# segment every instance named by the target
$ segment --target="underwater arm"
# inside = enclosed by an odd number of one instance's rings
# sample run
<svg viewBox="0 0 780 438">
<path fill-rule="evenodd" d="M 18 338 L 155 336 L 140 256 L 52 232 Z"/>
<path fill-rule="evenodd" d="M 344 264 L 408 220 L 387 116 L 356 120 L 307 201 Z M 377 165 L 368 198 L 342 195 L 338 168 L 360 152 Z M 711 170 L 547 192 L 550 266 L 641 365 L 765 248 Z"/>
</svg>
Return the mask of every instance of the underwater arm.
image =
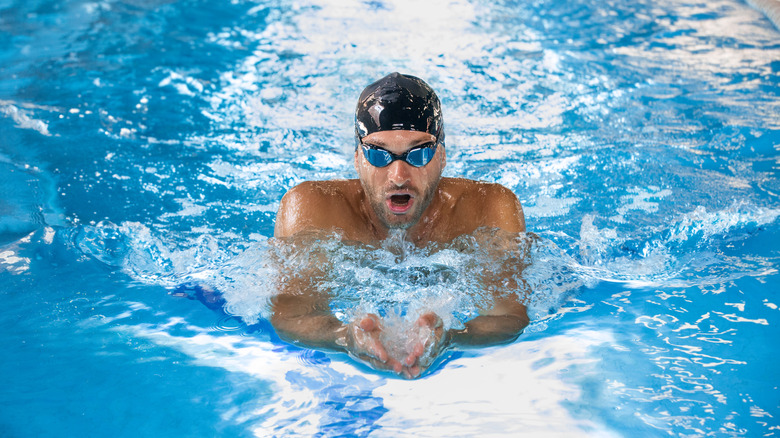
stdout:
<svg viewBox="0 0 780 438">
<path fill-rule="evenodd" d="M 417 338 L 407 356 L 403 361 L 404 373 L 407 377 L 414 378 L 419 376 L 434 363 L 437 358 L 449 347 L 481 347 L 509 343 L 517 339 L 529 322 L 526 306 L 521 303 L 513 294 L 496 300 L 491 308 L 478 316 L 465 323 L 463 329 L 454 329 L 444 330 L 441 318 L 433 312 L 425 313 L 419 317 L 415 326 L 410 333 L 411 337 Z"/>
<path fill-rule="evenodd" d="M 438 357 L 448 348 L 452 346 L 471 347 L 496 345 L 514 341 L 522 332 L 527 325 L 529 321 L 525 307 L 516 300 L 508 299 L 499 302 L 489 311 L 465 323 L 465 328 L 444 330 L 441 318 L 433 312 L 428 312 L 420 316 L 408 336 L 415 340 L 408 354 L 402 361 L 404 375 L 408 378 L 417 378 L 435 362 Z"/>
<path fill-rule="evenodd" d="M 376 315 L 368 314 L 358 318 L 347 324 L 343 323 L 330 313 L 327 300 L 317 299 L 310 296 L 287 294 L 280 294 L 272 299 L 272 316 L 271 321 L 280 338 L 292 344 L 321 349 L 327 349 L 346 352 L 378 369 L 392 370 L 397 373 L 403 371 L 401 363 L 390 357 L 380 339 L 382 328 L 381 321 Z"/>
<path fill-rule="evenodd" d="M 447 334 L 452 345 L 468 347 L 477 346 L 487 346 L 512 342 L 520 335 L 529 322 L 526 307 L 517 300 L 509 298 L 499 302 L 488 313 L 480 315 L 465 323 L 464 329 L 450 329 Z"/>
<path fill-rule="evenodd" d="M 401 372 L 403 367 L 397 360 L 390 358 L 380 339 L 383 328 L 380 320 L 376 315 L 370 314 L 364 315 L 346 323 L 335 317 L 330 309 L 330 298 L 327 294 L 317 290 L 316 283 L 324 280 L 323 263 L 314 263 L 315 267 L 310 266 L 306 269 L 280 276 L 277 286 L 278 292 L 271 300 L 271 322 L 276 332 L 281 339 L 292 344 L 311 348 L 343 351 L 375 368 L 391 370 L 397 373 Z M 319 255 L 315 253 L 308 254 L 314 261 Z"/>
<path fill-rule="evenodd" d="M 280 338 L 287 342 L 314 348 L 341 350 L 346 344 L 345 339 L 346 326 L 329 312 L 327 301 L 310 296 L 299 294 L 286 293 L 277 295 L 271 299 L 272 307 L 271 322 Z"/>
</svg>

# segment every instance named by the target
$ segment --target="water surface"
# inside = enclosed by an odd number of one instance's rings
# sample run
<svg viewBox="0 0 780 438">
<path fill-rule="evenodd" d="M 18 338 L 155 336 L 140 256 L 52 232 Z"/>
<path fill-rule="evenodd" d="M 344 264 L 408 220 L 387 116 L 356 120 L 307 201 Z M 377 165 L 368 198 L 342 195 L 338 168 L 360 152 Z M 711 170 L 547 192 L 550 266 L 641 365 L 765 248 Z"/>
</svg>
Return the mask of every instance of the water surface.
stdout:
<svg viewBox="0 0 780 438">
<path fill-rule="evenodd" d="M 520 433 L 550 436 L 775 436 L 780 428 L 775 346 L 780 322 L 777 225 L 780 214 L 780 47 L 777 28 L 762 14 L 741 1 L 643 0 L 601 2 L 501 1 L 488 5 L 465 1 L 292 2 L 10 1 L 0 1 L 0 292 L 1 299 L 0 435 L 228 436 L 503 436 Z M 532 323 L 516 342 L 502 347 L 451 352 L 432 374 L 411 383 L 374 372 L 343 355 L 296 348 L 278 340 L 266 319 L 274 272 L 266 255 L 281 194 L 303 180 L 353 177 L 352 111 L 357 94 L 367 84 L 394 70 L 424 77 L 443 99 L 448 159 L 445 175 L 502 183 L 516 193 L 524 206 L 528 229 L 538 235 L 524 276 L 532 292 Z M 395 266 L 391 260 L 363 267 L 355 250 L 332 242 L 332 251 L 345 266 L 394 283 L 392 290 L 402 294 L 427 275 L 400 276 L 398 271 L 462 275 L 424 284 L 438 293 L 450 281 L 464 288 L 466 254 L 417 252 Z M 226 293 L 227 313 L 175 293 L 181 285 L 214 284 Z M 383 294 L 377 283 L 357 283 Z"/>
</svg>

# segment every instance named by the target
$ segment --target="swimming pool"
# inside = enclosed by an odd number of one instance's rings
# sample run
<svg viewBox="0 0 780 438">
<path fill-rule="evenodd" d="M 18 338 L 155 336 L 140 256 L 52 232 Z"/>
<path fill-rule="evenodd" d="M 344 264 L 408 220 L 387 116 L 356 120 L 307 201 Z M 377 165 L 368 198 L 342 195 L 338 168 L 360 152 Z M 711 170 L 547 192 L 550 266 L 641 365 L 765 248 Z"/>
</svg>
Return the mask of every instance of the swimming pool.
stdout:
<svg viewBox="0 0 780 438">
<path fill-rule="evenodd" d="M 0 1 L 0 335 L 0 436 L 513 436 L 773 436 L 780 435 L 777 351 L 780 220 L 780 33 L 762 13 L 737 0 L 467 2 L 355 1 L 5 1 Z M 341 355 L 296 348 L 280 342 L 264 318 L 269 290 L 266 255 L 279 199 L 288 188 L 304 180 L 353 177 L 351 119 L 357 93 L 370 81 L 396 69 L 425 78 L 443 99 L 449 160 L 444 174 L 498 182 L 514 190 L 524 205 L 528 229 L 539 235 L 527 280 L 534 290 L 533 322 L 516 342 L 502 347 L 452 352 L 432 374 L 412 382 L 376 373 Z M 216 283 L 225 291 L 230 315 L 178 295 L 192 283 Z M 422 254 L 420 264 L 435 262 Z"/>
</svg>

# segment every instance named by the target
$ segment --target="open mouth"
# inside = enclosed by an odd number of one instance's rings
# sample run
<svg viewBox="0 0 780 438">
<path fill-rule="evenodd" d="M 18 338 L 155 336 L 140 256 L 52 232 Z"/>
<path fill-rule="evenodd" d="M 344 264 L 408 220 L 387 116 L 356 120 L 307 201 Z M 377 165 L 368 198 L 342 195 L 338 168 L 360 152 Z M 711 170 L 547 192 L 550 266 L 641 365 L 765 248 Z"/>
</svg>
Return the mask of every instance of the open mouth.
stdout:
<svg viewBox="0 0 780 438">
<path fill-rule="evenodd" d="M 405 194 L 395 194 L 397 195 L 392 195 L 388 198 L 387 202 L 390 209 L 393 213 L 404 213 L 408 211 L 412 204 L 412 199 L 411 195 Z"/>
</svg>

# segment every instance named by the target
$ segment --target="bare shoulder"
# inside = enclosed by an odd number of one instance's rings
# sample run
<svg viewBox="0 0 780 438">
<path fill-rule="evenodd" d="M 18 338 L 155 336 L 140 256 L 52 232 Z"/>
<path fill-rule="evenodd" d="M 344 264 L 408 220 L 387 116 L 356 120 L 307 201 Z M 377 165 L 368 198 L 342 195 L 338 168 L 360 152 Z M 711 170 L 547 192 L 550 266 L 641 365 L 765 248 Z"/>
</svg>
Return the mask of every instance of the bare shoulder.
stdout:
<svg viewBox="0 0 780 438">
<path fill-rule="evenodd" d="M 283 200 L 288 199 L 289 201 L 296 200 L 306 200 L 313 201 L 341 196 L 355 184 L 357 180 L 329 180 L 327 181 L 305 181 L 293 187 L 284 195 Z"/>
<path fill-rule="evenodd" d="M 351 210 L 350 201 L 359 184 L 356 180 L 335 180 L 331 181 L 306 181 L 290 189 L 282 198 L 277 214 L 274 235 L 278 237 L 288 237 L 306 229 L 321 230 L 329 230 L 337 226 L 339 218 L 346 212 Z"/>
<path fill-rule="evenodd" d="M 517 197 L 511 190 L 500 184 L 459 178 L 442 178 L 443 188 L 449 192 L 460 208 L 479 213 L 475 218 L 479 226 L 496 227 L 511 232 L 525 232 L 525 222 L 522 207 Z"/>
</svg>

